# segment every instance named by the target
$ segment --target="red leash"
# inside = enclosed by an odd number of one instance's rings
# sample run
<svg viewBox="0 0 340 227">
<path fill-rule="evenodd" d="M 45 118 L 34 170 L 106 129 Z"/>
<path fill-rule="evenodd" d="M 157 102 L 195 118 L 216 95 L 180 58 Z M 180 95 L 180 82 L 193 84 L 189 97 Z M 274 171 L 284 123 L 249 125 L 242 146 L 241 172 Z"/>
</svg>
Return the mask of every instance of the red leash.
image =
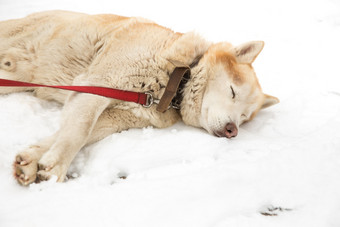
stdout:
<svg viewBox="0 0 340 227">
<path fill-rule="evenodd" d="M 62 86 L 44 85 L 24 82 L 16 81 L 12 80 L 0 79 L 0 86 L 13 87 L 44 87 L 61 89 L 66 90 L 74 91 L 93 94 L 124 101 L 133 102 L 141 104 L 145 107 L 150 107 L 153 103 L 153 98 L 151 94 L 147 92 L 143 93 L 128 91 L 104 87 L 90 86 Z"/>
</svg>

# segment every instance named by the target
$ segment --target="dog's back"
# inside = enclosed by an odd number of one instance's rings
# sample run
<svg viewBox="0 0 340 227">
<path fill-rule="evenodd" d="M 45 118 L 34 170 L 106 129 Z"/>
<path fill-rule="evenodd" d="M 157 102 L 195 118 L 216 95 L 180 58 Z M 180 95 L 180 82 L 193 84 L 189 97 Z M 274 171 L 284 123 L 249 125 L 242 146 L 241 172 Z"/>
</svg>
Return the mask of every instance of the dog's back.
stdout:
<svg viewBox="0 0 340 227">
<path fill-rule="evenodd" d="M 123 53 L 120 58 L 125 57 L 130 62 L 142 62 L 142 60 L 150 58 L 164 46 L 164 42 L 174 33 L 170 30 L 157 25 L 145 19 L 139 18 L 131 18 L 114 15 L 91 15 L 62 11 L 37 13 L 21 19 L 5 21 L 0 23 L 0 71 L 3 78 L 28 82 L 58 85 L 69 85 L 73 83 L 75 77 L 88 72 L 90 66 L 95 60 L 99 61 L 99 55 L 103 52 L 110 50 L 110 52 Z M 38 97 L 48 99 L 52 99 L 63 103 L 67 95 L 67 92 L 58 90 L 50 90 L 46 92 L 46 88 L 38 88 L 34 90 Z M 19 90 L 24 88 L 11 88 L 11 92 L 15 89 Z"/>
</svg>

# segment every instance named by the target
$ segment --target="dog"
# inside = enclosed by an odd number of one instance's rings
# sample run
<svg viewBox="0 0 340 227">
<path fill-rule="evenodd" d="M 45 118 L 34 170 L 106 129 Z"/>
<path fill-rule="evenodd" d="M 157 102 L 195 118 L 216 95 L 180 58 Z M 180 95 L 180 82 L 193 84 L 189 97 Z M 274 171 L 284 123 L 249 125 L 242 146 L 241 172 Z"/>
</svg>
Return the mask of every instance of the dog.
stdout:
<svg viewBox="0 0 340 227">
<path fill-rule="evenodd" d="M 161 128 L 171 126 L 180 119 L 187 125 L 203 128 L 212 135 L 229 138 L 237 136 L 239 127 L 243 123 L 252 119 L 260 110 L 280 102 L 277 98 L 263 93 L 253 69 L 252 64 L 263 48 L 265 42 L 253 41 L 235 47 L 228 42 L 214 43 L 208 42 L 195 33 L 176 33 L 151 21 L 141 18 L 112 15 L 92 15 L 63 11 L 50 11 L 33 14 L 21 19 L 17 19 L 0 22 L 0 77 L 6 79 L 51 85 L 99 86 L 139 92 L 150 92 L 155 99 L 160 99 L 165 91 L 169 78 L 175 67 L 174 61 L 190 66 L 191 75 L 178 93 L 181 97 L 178 109 L 169 107 L 165 112 L 157 111 L 157 104 L 146 108 L 140 104 L 89 94 L 42 87 L 0 87 L 0 94 L 31 91 L 39 98 L 56 101 L 63 104 L 61 127 L 55 134 L 44 139 L 16 155 L 14 163 L 14 176 L 20 184 L 24 185 L 49 179 L 55 175 L 58 182 L 64 182 L 69 165 L 82 147 L 100 140 L 111 134 L 132 128 L 139 128 L 150 126 Z"/>
</svg>

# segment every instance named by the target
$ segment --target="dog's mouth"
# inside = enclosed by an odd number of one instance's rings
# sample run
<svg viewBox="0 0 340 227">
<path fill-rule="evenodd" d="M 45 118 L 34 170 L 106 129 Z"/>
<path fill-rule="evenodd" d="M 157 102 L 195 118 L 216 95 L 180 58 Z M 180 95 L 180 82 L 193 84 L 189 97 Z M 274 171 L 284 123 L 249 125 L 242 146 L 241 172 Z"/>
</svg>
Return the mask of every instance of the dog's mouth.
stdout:
<svg viewBox="0 0 340 227">
<path fill-rule="evenodd" d="M 213 134 L 218 137 L 225 137 L 229 139 L 237 136 L 238 134 L 238 129 L 235 123 L 231 122 L 228 122 L 223 129 L 219 130 L 217 130 L 213 131 Z"/>
</svg>

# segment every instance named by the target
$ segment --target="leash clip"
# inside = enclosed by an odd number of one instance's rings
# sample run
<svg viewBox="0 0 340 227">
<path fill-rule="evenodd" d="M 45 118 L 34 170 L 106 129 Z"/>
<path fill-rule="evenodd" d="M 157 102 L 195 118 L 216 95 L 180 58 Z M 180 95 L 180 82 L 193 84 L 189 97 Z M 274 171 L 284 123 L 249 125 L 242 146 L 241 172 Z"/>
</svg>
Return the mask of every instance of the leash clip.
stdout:
<svg viewBox="0 0 340 227">
<path fill-rule="evenodd" d="M 151 92 L 144 92 L 146 93 L 143 93 L 147 95 L 146 104 L 143 104 L 143 107 L 148 108 L 149 108 L 154 104 L 159 104 L 160 99 L 159 101 L 159 99 L 155 99 L 152 94 Z"/>
<path fill-rule="evenodd" d="M 146 104 L 141 105 L 146 108 L 150 108 L 153 104 L 159 104 L 160 100 L 159 99 L 155 99 L 152 94 L 151 92 L 144 92 L 146 93 L 143 93 L 147 95 Z M 172 108 L 177 110 L 181 109 L 179 107 L 179 103 L 175 102 L 176 103 L 171 102 L 167 109 L 168 109 Z"/>
</svg>

